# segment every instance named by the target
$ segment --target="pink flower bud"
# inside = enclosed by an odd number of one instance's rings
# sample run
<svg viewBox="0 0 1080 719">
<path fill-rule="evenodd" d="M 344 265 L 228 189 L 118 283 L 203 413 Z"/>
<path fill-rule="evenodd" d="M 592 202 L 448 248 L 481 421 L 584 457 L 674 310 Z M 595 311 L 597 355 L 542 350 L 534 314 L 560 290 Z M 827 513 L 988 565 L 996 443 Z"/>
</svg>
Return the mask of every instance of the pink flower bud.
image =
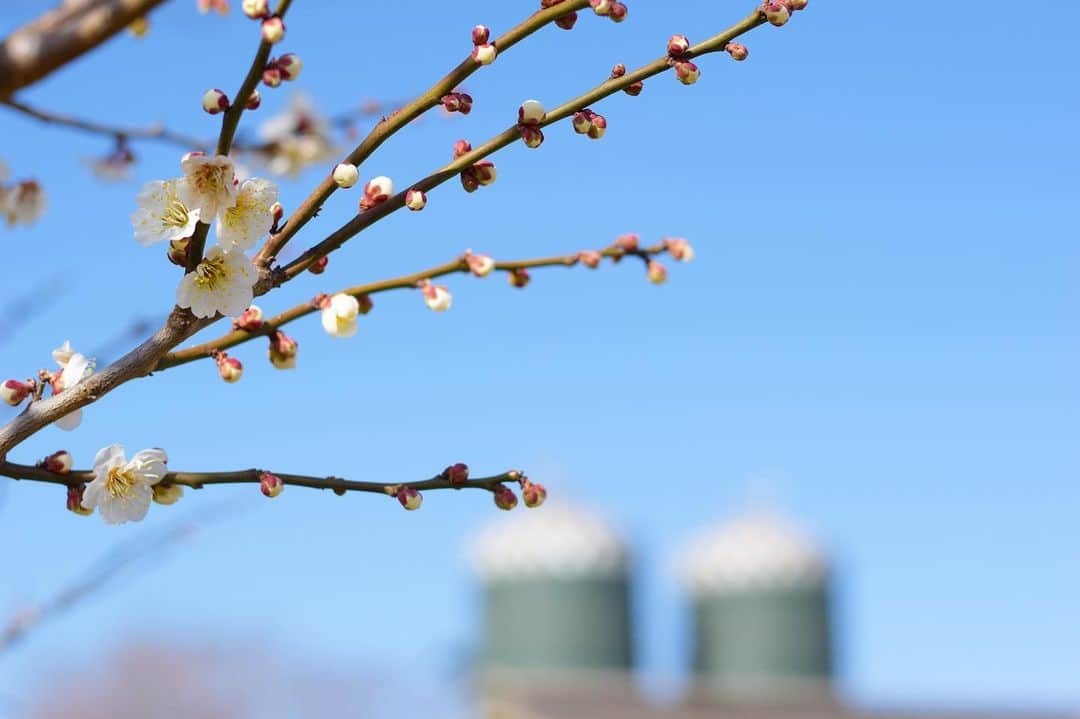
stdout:
<svg viewBox="0 0 1080 719">
<path fill-rule="evenodd" d="M 739 43 L 729 42 L 725 48 L 726 52 L 735 60 L 740 62 L 746 60 L 748 56 L 748 48 L 744 45 Z"/>
<path fill-rule="evenodd" d="M 700 77 L 700 71 L 697 65 L 690 61 L 682 61 L 675 63 L 675 72 L 676 76 L 681 83 L 685 85 L 691 85 L 697 82 Z"/>
<path fill-rule="evenodd" d="M 251 305 L 237 318 L 234 319 L 233 324 L 234 329 L 242 329 L 250 332 L 260 329 L 263 323 L 263 312 L 257 305 Z"/>
<path fill-rule="evenodd" d="M 274 367 L 281 370 L 295 368 L 298 349 L 298 343 L 283 332 L 279 330 L 269 337 L 268 358 Z"/>
<path fill-rule="evenodd" d="M 262 82 L 267 86 L 273 88 L 279 87 L 283 80 L 283 76 L 281 70 L 275 65 L 268 65 L 264 70 L 262 74 Z"/>
<path fill-rule="evenodd" d="M 261 19 L 269 16 L 269 0 L 243 0 L 242 5 L 242 11 L 248 17 L 254 19 Z"/>
<path fill-rule="evenodd" d="M 472 31 L 472 43 L 477 46 L 487 44 L 490 38 L 490 29 L 483 25 L 476 25 Z"/>
<path fill-rule="evenodd" d="M 324 255 L 310 265 L 307 268 L 310 273 L 318 275 L 323 273 L 328 265 L 329 257 Z"/>
<path fill-rule="evenodd" d="M 303 68 L 303 63 L 300 57 L 294 53 L 287 53 L 278 58 L 275 63 L 281 74 L 283 80 L 288 81 L 293 81 L 298 78 Z"/>
<path fill-rule="evenodd" d="M 411 188 L 406 192 L 405 201 L 405 206 L 412 211 L 419 211 L 425 208 L 427 202 L 426 193 L 422 190 L 415 188 Z"/>
<path fill-rule="evenodd" d="M 803 10 L 808 6 L 808 0 L 787 0 L 787 4 L 789 8 L 792 12 Z"/>
<path fill-rule="evenodd" d="M 284 38 L 285 32 L 285 26 L 282 18 L 275 16 L 264 19 L 262 23 L 262 38 L 264 42 L 271 44 L 275 44 L 279 42 Z"/>
<path fill-rule="evenodd" d="M 204 111 L 212 115 L 225 111 L 230 107 L 229 99 L 221 89 L 210 89 L 203 95 L 202 104 Z"/>
<path fill-rule="evenodd" d="M 579 134 L 587 134 L 592 128 L 592 121 L 595 114 L 590 110 L 586 109 L 575 113 L 572 118 L 572 124 L 575 131 Z"/>
<path fill-rule="evenodd" d="M 628 12 L 627 6 L 623 3 L 616 0 L 612 0 L 608 14 L 608 17 L 613 21 L 617 23 L 621 23 L 627 18 Z"/>
<path fill-rule="evenodd" d="M 638 81 L 628 86 L 623 90 L 627 95 L 635 97 L 640 95 L 643 91 L 644 85 L 643 81 Z"/>
<path fill-rule="evenodd" d="M 544 135 L 541 129 L 537 126 L 525 125 L 520 125 L 519 130 L 520 134 L 525 145 L 531 149 L 537 148 L 544 142 Z"/>
<path fill-rule="evenodd" d="M 486 277 L 495 269 L 495 261 L 489 256 L 467 252 L 464 258 L 469 269 L 472 274 L 478 277 Z"/>
<path fill-rule="evenodd" d="M 364 188 L 364 196 L 361 200 L 360 205 L 361 210 L 368 210 L 386 201 L 393 193 L 393 182 L 389 177 L 383 176 L 379 176 L 367 182 Z"/>
<path fill-rule="evenodd" d="M 85 484 L 68 485 L 67 492 L 66 508 L 70 511 L 81 516 L 90 516 L 94 510 L 85 508 L 82 504 L 85 488 Z"/>
<path fill-rule="evenodd" d="M 529 284 L 531 278 L 528 272 L 525 268 L 516 268 L 508 271 L 508 281 L 511 286 L 519 289 L 524 288 Z"/>
<path fill-rule="evenodd" d="M 244 107 L 248 110 L 257 110 L 261 105 L 261 96 L 258 90 L 254 89 L 249 97 Z"/>
<path fill-rule="evenodd" d="M 73 460 L 71 454 L 65 450 L 60 450 L 48 456 L 42 460 L 41 465 L 47 471 L 60 474 L 68 474 L 71 470 L 73 466 Z"/>
<path fill-rule="evenodd" d="M 471 167 L 464 170 L 460 173 L 460 180 L 462 185 L 466 192 L 471 193 L 477 190 L 480 184 L 477 178 L 474 168 Z"/>
<path fill-rule="evenodd" d="M 614 64 L 610 77 L 615 78 L 622 77 L 626 72 L 626 68 L 623 63 Z"/>
<path fill-rule="evenodd" d="M 259 472 L 260 486 L 260 491 L 267 497 L 274 498 L 280 495 L 284 487 L 284 482 L 277 476 L 269 472 Z"/>
<path fill-rule="evenodd" d="M 649 281 L 654 284 L 663 284 L 667 279 L 667 271 L 663 264 L 655 260 L 650 260 L 647 264 L 647 276 Z"/>
<path fill-rule="evenodd" d="M 472 57 L 474 61 L 481 65 L 490 65 L 496 59 L 497 51 L 493 44 L 481 44 L 473 48 Z"/>
<path fill-rule="evenodd" d="M 547 499 L 547 493 L 544 485 L 536 484 L 524 479 L 522 490 L 522 496 L 525 506 L 529 508 L 536 508 L 541 506 Z"/>
<path fill-rule="evenodd" d="M 640 239 L 638 235 L 633 233 L 628 233 L 618 236 L 615 241 L 614 245 L 625 252 L 635 252 L 639 250 Z"/>
<path fill-rule="evenodd" d="M 363 294 L 356 297 L 358 305 L 358 311 L 360 315 L 367 315 L 373 308 L 373 302 L 370 296 L 366 294 Z"/>
<path fill-rule="evenodd" d="M 601 253 L 593 250 L 586 250 L 578 253 L 578 260 L 587 267 L 591 269 L 596 269 L 601 263 L 603 257 Z"/>
<path fill-rule="evenodd" d="M 166 481 L 160 481 L 152 486 L 152 500 L 156 503 L 163 505 L 173 505 L 183 497 L 183 486 Z"/>
<path fill-rule="evenodd" d="M 472 146 L 467 140 L 462 139 L 455 142 L 453 150 L 455 160 L 456 159 L 472 151 Z"/>
<path fill-rule="evenodd" d="M 26 399 L 33 389 L 33 385 L 13 379 L 8 379 L 0 387 L 0 395 L 7 404 L 11 406 L 16 406 Z"/>
<path fill-rule="evenodd" d="M 611 9 L 611 0 L 590 0 L 590 5 L 596 14 L 602 16 L 608 15 Z"/>
<path fill-rule="evenodd" d="M 354 165 L 350 163 L 341 163 L 335 166 L 332 175 L 334 181 L 337 186 L 341 188 L 351 188 L 358 182 L 359 176 L 358 168 Z"/>
<path fill-rule="evenodd" d="M 682 238 L 668 238 L 663 241 L 668 252 L 675 260 L 683 262 L 690 262 L 694 256 L 694 252 L 693 248 L 688 241 Z"/>
<path fill-rule="evenodd" d="M 412 511 L 419 509 L 422 503 L 423 498 L 419 491 L 409 487 L 402 487 L 397 490 L 396 496 L 401 506 L 407 510 Z"/>
<path fill-rule="evenodd" d="M 542 104 L 536 100 L 527 100 L 519 107 L 518 116 L 518 123 L 523 125 L 532 126 L 539 125 L 545 118 L 546 112 Z"/>
<path fill-rule="evenodd" d="M 231 357 L 224 352 L 217 352 L 214 357 L 221 378 L 228 383 L 235 383 L 240 379 L 243 373 L 243 365 L 238 359 Z"/>
<path fill-rule="evenodd" d="M 442 97 L 441 102 L 445 110 L 450 113 L 457 112 L 467 116 L 471 111 L 473 104 L 473 98 L 466 93 L 456 92 L 452 92 Z"/>
<path fill-rule="evenodd" d="M 588 137 L 591 139 L 599 139 L 603 137 L 606 132 L 607 126 L 607 122 L 605 117 L 595 113 L 591 120 L 591 125 L 587 132 Z"/>
<path fill-rule="evenodd" d="M 577 22 L 578 16 L 577 11 L 573 11 L 557 18 L 553 23 L 558 27 L 565 30 L 571 30 Z"/>
<path fill-rule="evenodd" d="M 447 467 L 442 474 L 444 479 L 454 486 L 461 486 L 465 484 L 469 477 L 469 469 L 467 465 L 459 462 Z"/>
<path fill-rule="evenodd" d="M 452 300 L 452 296 L 448 289 L 444 286 L 438 285 L 433 285 L 430 281 L 425 280 L 420 287 L 425 303 L 429 309 L 438 312 L 446 311 L 451 308 Z"/>
<path fill-rule="evenodd" d="M 690 42 L 685 35 L 674 35 L 669 38 L 667 45 L 667 53 L 669 57 L 678 59 L 683 56 L 690 48 Z"/>
<path fill-rule="evenodd" d="M 477 182 L 482 186 L 486 186 L 494 183 L 497 177 L 495 165 L 491 160 L 482 160 L 474 164 L 472 168 L 476 176 Z"/>
<path fill-rule="evenodd" d="M 500 509 L 506 511 L 512 510 L 517 505 L 518 501 L 516 494 L 510 489 L 504 485 L 498 485 L 493 491 L 493 497 L 495 505 Z"/>
<path fill-rule="evenodd" d="M 167 256 L 170 262 L 181 267 L 186 267 L 187 253 L 191 240 L 190 238 L 184 238 L 170 241 Z"/>
<path fill-rule="evenodd" d="M 284 211 L 282 206 L 280 202 L 276 202 L 271 205 L 272 219 L 275 226 L 280 222 L 283 217 Z"/>
<path fill-rule="evenodd" d="M 783 26 L 790 18 L 790 11 L 786 0 L 764 0 L 762 7 L 762 11 L 769 22 L 775 26 Z"/>
</svg>

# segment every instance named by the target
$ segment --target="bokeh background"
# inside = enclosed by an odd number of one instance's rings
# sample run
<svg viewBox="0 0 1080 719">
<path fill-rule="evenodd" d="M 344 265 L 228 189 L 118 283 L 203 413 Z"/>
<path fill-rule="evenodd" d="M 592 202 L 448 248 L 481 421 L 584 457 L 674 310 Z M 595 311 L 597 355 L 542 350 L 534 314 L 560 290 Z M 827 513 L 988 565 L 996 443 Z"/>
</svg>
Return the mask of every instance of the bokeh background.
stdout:
<svg viewBox="0 0 1080 719">
<path fill-rule="evenodd" d="M 689 237 L 698 257 L 655 288 L 637 265 L 539 272 L 524 292 L 498 279 L 451 278 L 454 309 L 436 316 L 411 292 L 380 296 L 355 339 L 332 342 L 313 318 L 293 328 L 301 348 L 298 369 L 282 374 L 265 362 L 262 344 L 238 350 L 247 374 L 237 386 L 220 383 L 211 364 L 195 364 L 127 385 L 88 411 L 74 435 L 47 428 L 11 456 L 30 462 L 63 446 L 86 466 L 101 445 L 164 446 L 175 469 L 269 468 L 390 481 L 419 480 L 458 460 L 484 475 L 520 465 L 553 494 L 593 508 L 630 534 L 637 552 L 642 684 L 656 697 L 676 693 L 686 671 L 686 611 L 672 568 L 687 538 L 701 526 L 758 501 L 781 506 L 831 548 L 839 563 L 841 690 L 854 702 L 877 706 L 1080 708 L 1080 380 L 1077 99 L 1069 40 L 1080 9 L 1069 2 L 1045 9 L 993 0 L 975 4 L 815 2 L 784 28 L 754 31 L 746 64 L 709 56 L 697 86 L 654 78 L 639 98 L 616 96 L 601 105 L 610 129 L 599 143 L 553 127 L 538 152 L 517 145 L 497 155 L 499 182 L 468 196 L 454 182 L 431 193 L 426 211 L 391 217 L 347 245 L 322 277 L 308 276 L 259 303 L 271 313 L 317 293 L 441 263 L 468 247 L 506 259 L 606 246 L 620 232 Z M 0 611 L 10 616 L 47 598 L 116 546 L 129 547 L 188 518 L 203 527 L 0 656 L 0 716 L 22 716 L 126 652 L 209 652 L 231 667 L 247 663 L 265 683 L 323 697 L 345 685 L 361 716 L 459 716 L 471 710 L 461 676 L 477 646 L 476 587 L 461 556 L 462 543 L 497 511 L 481 494 L 430 494 L 421 512 L 405 514 L 394 501 L 290 489 L 270 503 L 251 486 L 190 493 L 178 506 L 154 508 L 145 523 L 117 528 L 69 514 L 57 487 L 8 482 L 0 487 Z M 48 191 L 52 208 L 37 226 L 4 232 L 2 374 L 21 377 L 51 363 L 48 352 L 65 339 L 107 359 L 131 323 L 165 315 L 178 277 L 159 252 L 135 245 L 127 218 L 141 182 L 178 174 L 179 151 L 142 142 L 132 181 L 102 185 L 85 166 L 108 142 L 0 112 L 0 154 L 16 176 L 36 175 Z M 391 175 L 402 185 L 447 162 L 455 139 L 482 140 L 507 126 L 526 97 L 556 105 L 604 79 L 615 61 L 632 67 L 655 58 L 675 31 L 699 40 L 744 16 L 749 3 L 637 0 L 621 26 L 584 14 L 572 33 L 548 28 L 468 81 L 476 106 L 466 119 L 432 114 L 383 146 L 360 172 Z M 244 118 L 249 133 L 302 89 L 330 114 L 372 98 L 392 102 L 421 92 L 468 52 L 470 27 L 480 21 L 499 33 L 533 10 L 533 2 L 299 2 L 291 13 L 283 46 L 306 62 L 300 81 L 265 93 L 262 109 Z M 257 28 L 239 14 L 200 17 L 189 0 L 175 0 L 153 15 L 147 38 L 122 37 L 22 94 L 44 108 L 136 126 L 159 121 L 196 136 L 211 136 L 218 125 L 198 108 L 205 88 L 235 89 L 255 47 Z M 317 239 L 355 212 L 356 193 L 338 193 L 300 239 Z M 44 3 L 15 0 L 0 8 L 0 32 L 39 14 Z M 326 167 L 281 184 L 283 205 L 294 208 Z"/>
</svg>

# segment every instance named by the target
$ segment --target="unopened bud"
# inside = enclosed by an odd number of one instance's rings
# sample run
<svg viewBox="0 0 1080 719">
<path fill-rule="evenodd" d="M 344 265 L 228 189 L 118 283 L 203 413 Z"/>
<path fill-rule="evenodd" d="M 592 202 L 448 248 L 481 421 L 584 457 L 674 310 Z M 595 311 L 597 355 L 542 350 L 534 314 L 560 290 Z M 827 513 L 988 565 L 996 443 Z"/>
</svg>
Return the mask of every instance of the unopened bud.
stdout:
<svg viewBox="0 0 1080 719">
<path fill-rule="evenodd" d="M 221 89 L 210 89 L 203 95 L 202 104 L 204 111 L 212 115 L 225 111 L 229 108 L 230 104 L 227 96 Z"/>
<path fill-rule="evenodd" d="M 189 237 L 170 241 L 167 256 L 170 262 L 181 267 L 186 267 L 187 255 L 191 240 Z"/>
<path fill-rule="evenodd" d="M 73 466 L 73 460 L 71 454 L 65 450 L 60 450 L 48 456 L 41 462 L 41 466 L 48 471 L 60 474 L 66 474 L 70 472 Z"/>
<path fill-rule="evenodd" d="M 351 188 L 358 182 L 359 174 L 358 168 L 354 165 L 350 163 L 341 163 L 334 168 L 332 176 L 334 181 L 338 187 L 345 188 Z"/>
<path fill-rule="evenodd" d="M 762 11 L 769 22 L 775 26 L 783 26 L 790 18 L 790 11 L 788 5 L 788 0 L 764 0 L 762 7 Z"/>
<path fill-rule="evenodd" d="M 527 100 L 519 107 L 518 118 L 519 124 L 536 126 L 545 119 L 546 112 L 542 104 L 536 100 Z"/>
<path fill-rule="evenodd" d="M 494 163 L 489 160 L 482 160 L 474 164 L 472 168 L 476 176 L 477 182 L 482 186 L 486 186 L 492 184 L 496 181 L 496 169 Z"/>
<path fill-rule="evenodd" d="M 747 59 L 749 53 L 748 48 L 744 45 L 739 43 L 729 42 L 725 48 L 726 52 L 736 61 L 743 61 Z"/>
<path fill-rule="evenodd" d="M 608 16 L 611 20 L 617 23 L 621 23 L 627 18 L 628 12 L 628 8 L 624 3 L 613 0 L 610 5 Z"/>
<path fill-rule="evenodd" d="M 592 121 L 594 114 L 591 110 L 586 109 L 575 113 L 572 118 L 572 124 L 575 131 L 579 134 L 587 134 L 592 127 Z"/>
<path fill-rule="evenodd" d="M 268 356 L 271 363 L 276 369 L 295 369 L 298 350 L 298 343 L 279 329 L 275 334 L 271 335 L 269 341 Z"/>
<path fill-rule="evenodd" d="M 465 484 L 469 477 L 469 469 L 467 465 L 459 462 L 446 468 L 441 475 L 453 486 L 461 486 Z"/>
<path fill-rule="evenodd" d="M 248 17 L 254 19 L 262 19 L 269 15 L 269 4 L 268 0 L 243 0 L 242 5 L 242 11 Z"/>
<path fill-rule="evenodd" d="M 303 68 L 303 63 L 300 57 L 294 53 L 286 53 L 276 60 L 276 65 L 281 73 L 283 81 L 293 81 L 298 78 Z"/>
<path fill-rule="evenodd" d="M 260 490 L 266 497 L 273 498 L 279 496 L 283 490 L 284 486 L 284 482 L 277 476 L 269 472 L 262 472 L 259 474 L 260 482 Z"/>
<path fill-rule="evenodd" d="M 682 57 L 690 48 L 690 42 L 685 35 L 674 35 L 669 38 L 667 45 L 667 53 L 669 57 L 676 58 Z"/>
<path fill-rule="evenodd" d="M 16 406 L 26 399 L 29 394 L 33 390 L 33 386 L 27 383 L 12 379 L 8 379 L 0 387 L 0 395 L 7 404 L 11 406 Z"/>
<path fill-rule="evenodd" d="M 423 500 L 421 493 L 419 491 L 409 487 L 402 487 L 397 490 L 396 496 L 401 506 L 407 510 L 412 511 L 419 509 Z"/>
<path fill-rule="evenodd" d="M 472 57 L 474 61 L 481 65 L 489 65 L 495 61 L 497 54 L 497 50 L 493 44 L 482 44 L 475 46 L 472 52 Z"/>
<path fill-rule="evenodd" d="M 424 191 L 416 188 L 411 188 L 406 193 L 405 200 L 405 204 L 408 209 L 412 211 L 420 211 L 426 206 L 427 200 L 426 195 Z"/>
<path fill-rule="evenodd" d="M 67 493 L 66 508 L 70 511 L 81 516 L 90 516 L 94 510 L 83 507 L 82 502 L 85 489 L 85 484 L 79 484 L 67 487 Z"/>
<path fill-rule="evenodd" d="M 328 265 L 329 257 L 324 255 L 310 265 L 307 268 L 310 273 L 318 275 L 323 273 Z"/>
<path fill-rule="evenodd" d="M 274 225 L 276 225 L 280 222 L 283 217 L 284 211 L 282 205 L 278 202 L 274 202 L 271 206 L 271 210 L 273 222 Z"/>
<path fill-rule="evenodd" d="M 152 498 L 154 502 L 164 505 L 170 505 L 174 504 L 182 498 L 184 491 L 183 486 L 165 481 L 160 481 L 152 486 L 153 493 Z"/>
<path fill-rule="evenodd" d="M 462 185 L 466 192 L 471 193 L 477 190 L 479 186 L 479 182 L 474 169 L 470 167 L 462 171 L 459 176 Z"/>
<path fill-rule="evenodd" d="M 214 357 L 221 378 L 228 383 L 235 383 L 242 377 L 243 371 L 243 364 L 237 359 L 230 356 L 223 352 L 218 352 Z"/>
<path fill-rule="evenodd" d="M 379 176 L 367 182 L 364 188 L 364 196 L 360 202 L 360 206 L 361 210 L 368 210 L 386 201 L 393 193 L 393 182 L 389 177 L 383 176 Z"/>
<path fill-rule="evenodd" d="M 626 68 L 623 63 L 619 63 L 614 65 L 611 73 L 611 78 L 615 78 L 622 77 L 626 72 Z"/>
<path fill-rule="evenodd" d="M 261 96 L 258 90 L 254 88 L 245 105 L 247 110 L 255 110 L 259 108 L 261 104 Z"/>
<path fill-rule="evenodd" d="M 649 281 L 654 284 L 663 284 L 667 279 L 667 271 L 663 264 L 655 260 L 650 260 L 647 264 L 647 276 Z"/>
<path fill-rule="evenodd" d="M 591 269 L 596 269 L 601 264 L 602 258 L 602 253 L 592 250 L 586 250 L 579 252 L 578 257 L 582 264 Z"/>
<path fill-rule="evenodd" d="M 493 491 L 493 497 L 495 505 L 500 509 L 506 511 L 512 510 L 518 504 L 518 499 L 515 493 L 510 489 L 504 485 L 498 485 Z"/>
<path fill-rule="evenodd" d="M 445 110 L 450 113 L 457 112 L 466 115 L 470 113 L 473 105 L 473 98 L 465 93 L 453 92 L 445 95 L 441 98 L 441 102 Z"/>
<path fill-rule="evenodd" d="M 697 82 L 700 77 L 700 71 L 697 65 L 690 61 L 682 61 L 675 64 L 675 72 L 676 76 L 681 83 L 685 85 L 691 85 Z"/>
<path fill-rule="evenodd" d="M 605 16 L 609 14 L 611 7 L 611 0 L 590 0 L 590 5 L 596 14 L 601 16 Z"/>
<path fill-rule="evenodd" d="M 669 238 L 664 241 L 667 251 L 675 260 L 683 262 L 690 262 L 694 256 L 694 252 L 693 248 L 688 241 L 682 238 Z"/>
<path fill-rule="evenodd" d="M 271 44 L 275 44 L 279 42 L 284 38 L 285 32 L 285 25 L 282 18 L 275 16 L 264 19 L 262 23 L 262 37 L 264 42 Z"/>
<path fill-rule="evenodd" d="M 237 318 L 233 322 L 233 327 L 251 332 L 257 330 L 263 326 L 263 314 L 262 309 L 255 305 L 251 305 Z"/>
<path fill-rule="evenodd" d="M 537 148 L 544 142 L 544 135 L 542 131 L 539 127 L 530 125 L 519 125 L 519 131 L 522 139 L 525 145 L 531 149 Z"/>
<path fill-rule="evenodd" d="M 444 286 L 430 284 L 430 281 L 425 281 L 421 288 L 425 303 L 429 309 L 438 312 L 448 311 L 452 304 L 452 296 L 448 289 Z"/>
<path fill-rule="evenodd" d="M 635 97 L 640 95 L 643 90 L 644 86 L 643 81 L 638 81 L 633 83 L 622 90 L 628 95 Z"/>
<path fill-rule="evenodd" d="M 524 288 L 529 284 L 531 278 L 528 272 L 525 268 L 516 268 L 508 271 L 508 281 L 511 286 L 519 289 Z"/>
<path fill-rule="evenodd" d="M 577 11 L 573 11 L 557 18 L 553 23 L 558 27 L 565 30 L 571 30 L 577 22 L 578 16 Z"/>
<path fill-rule="evenodd" d="M 606 132 L 607 126 L 607 122 L 605 117 L 596 113 L 591 120 L 591 125 L 587 132 L 588 137 L 591 139 L 599 139 L 603 137 Z"/>
<path fill-rule="evenodd" d="M 453 150 L 455 160 L 456 159 L 472 151 L 472 146 L 467 140 L 462 139 L 455 142 Z"/>
<path fill-rule="evenodd" d="M 495 269 L 495 261 L 490 256 L 468 252 L 465 255 L 465 260 L 469 270 L 472 274 L 478 277 L 486 277 Z"/>
<path fill-rule="evenodd" d="M 472 41 L 474 45 L 483 45 L 488 43 L 490 38 L 490 29 L 483 25 L 476 25 L 472 31 Z"/>
<path fill-rule="evenodd" d="M 527 508 L 536 508 L 541 506 L 547 499 L 547 492 L 543 485 L 533 483 L 526 480 L 523 482 L 522 495 L 523 502 Z"/>
<path fill-rule="evenodd" d="M 808 0 L 787 0 L 787 4 L 789 8 L 792 12 L 803 10 L 808 6 Z"/>
<path fill-rule="evenodd" d="M 615 241 L 614 245 L 625 252 L 634 252 L 638 251 L 640 242 L 639 235 L 632 233 L 628 233 L 618 236 Z"/>
<path fill-rule="evenodd" d="M 281 70 L 275 65 L 268 65 L 264 70 L 262 74 L 262 82 L 267 86 L 273 88 L 279 87 L 283 80 L 283 76 Z"/>
<path fill-rule="evenodd" d="M 368 294 L 362 294 L 356 297 L 358 305 L 358 313 L 361 315 L 367 315 L 373 308 L 373 302 L 371 298 Z"/>
</svg>

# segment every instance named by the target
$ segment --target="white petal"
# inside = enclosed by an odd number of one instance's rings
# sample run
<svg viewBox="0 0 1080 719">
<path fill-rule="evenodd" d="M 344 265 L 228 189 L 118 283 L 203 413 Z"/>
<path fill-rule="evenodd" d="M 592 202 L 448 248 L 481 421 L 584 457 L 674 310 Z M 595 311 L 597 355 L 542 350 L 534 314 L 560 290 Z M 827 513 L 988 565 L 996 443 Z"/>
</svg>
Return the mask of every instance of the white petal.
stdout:
<svg viewBox="0 0 1080 719">
<path fill-rule="evenodd" d="M 66 431 L 72 431 L 81 425 L 83 416 L 82 409 L 77 409 L 72 412 L 56 420 L 54 423 L 59 429 Z"/>
<path fill-rule="evenodd" d="M 97 477 L 104 477 L 108 470 L 118 465 L 122 465 L 125 461 L 124 452 L 124 447 L 119 444 L 113 444 L 99 450 L 96 454 L 93 464 L 93 471 Z"/>
</svg>

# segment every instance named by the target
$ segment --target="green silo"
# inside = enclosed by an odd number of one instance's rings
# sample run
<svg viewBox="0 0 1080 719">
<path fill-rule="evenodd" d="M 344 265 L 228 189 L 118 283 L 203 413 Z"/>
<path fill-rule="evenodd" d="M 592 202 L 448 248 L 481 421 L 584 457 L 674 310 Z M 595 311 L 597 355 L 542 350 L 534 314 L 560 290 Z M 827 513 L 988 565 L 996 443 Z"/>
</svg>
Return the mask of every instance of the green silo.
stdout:
<svg viewBox="0 0 1080 719">
<path fill-rule="evenodd" d="M 551 503 L 539 509 L 512 513 L 479 534 L 471 545 L 472 564 L 482 581 L 482 625 L 481 672 L 489 674 L 526 670 L 557 674 L 574 674 L 589 670 L 608 673 L 629 670 L 633 659 L 631 631 L 628 554 L 621 538 L 604 522 L 580 510 Z"/>
<path fill-rule="evenodd" d="M 733 701 L 783 701 L 830 697 L 833 666 L 827 564 L 819 548 L 791 523 L 774 512 L 756 510 L 703 533 L 685 550 L 683 571 L 692 597 L 695 685 L 700 694 Z"/>
</svg>

